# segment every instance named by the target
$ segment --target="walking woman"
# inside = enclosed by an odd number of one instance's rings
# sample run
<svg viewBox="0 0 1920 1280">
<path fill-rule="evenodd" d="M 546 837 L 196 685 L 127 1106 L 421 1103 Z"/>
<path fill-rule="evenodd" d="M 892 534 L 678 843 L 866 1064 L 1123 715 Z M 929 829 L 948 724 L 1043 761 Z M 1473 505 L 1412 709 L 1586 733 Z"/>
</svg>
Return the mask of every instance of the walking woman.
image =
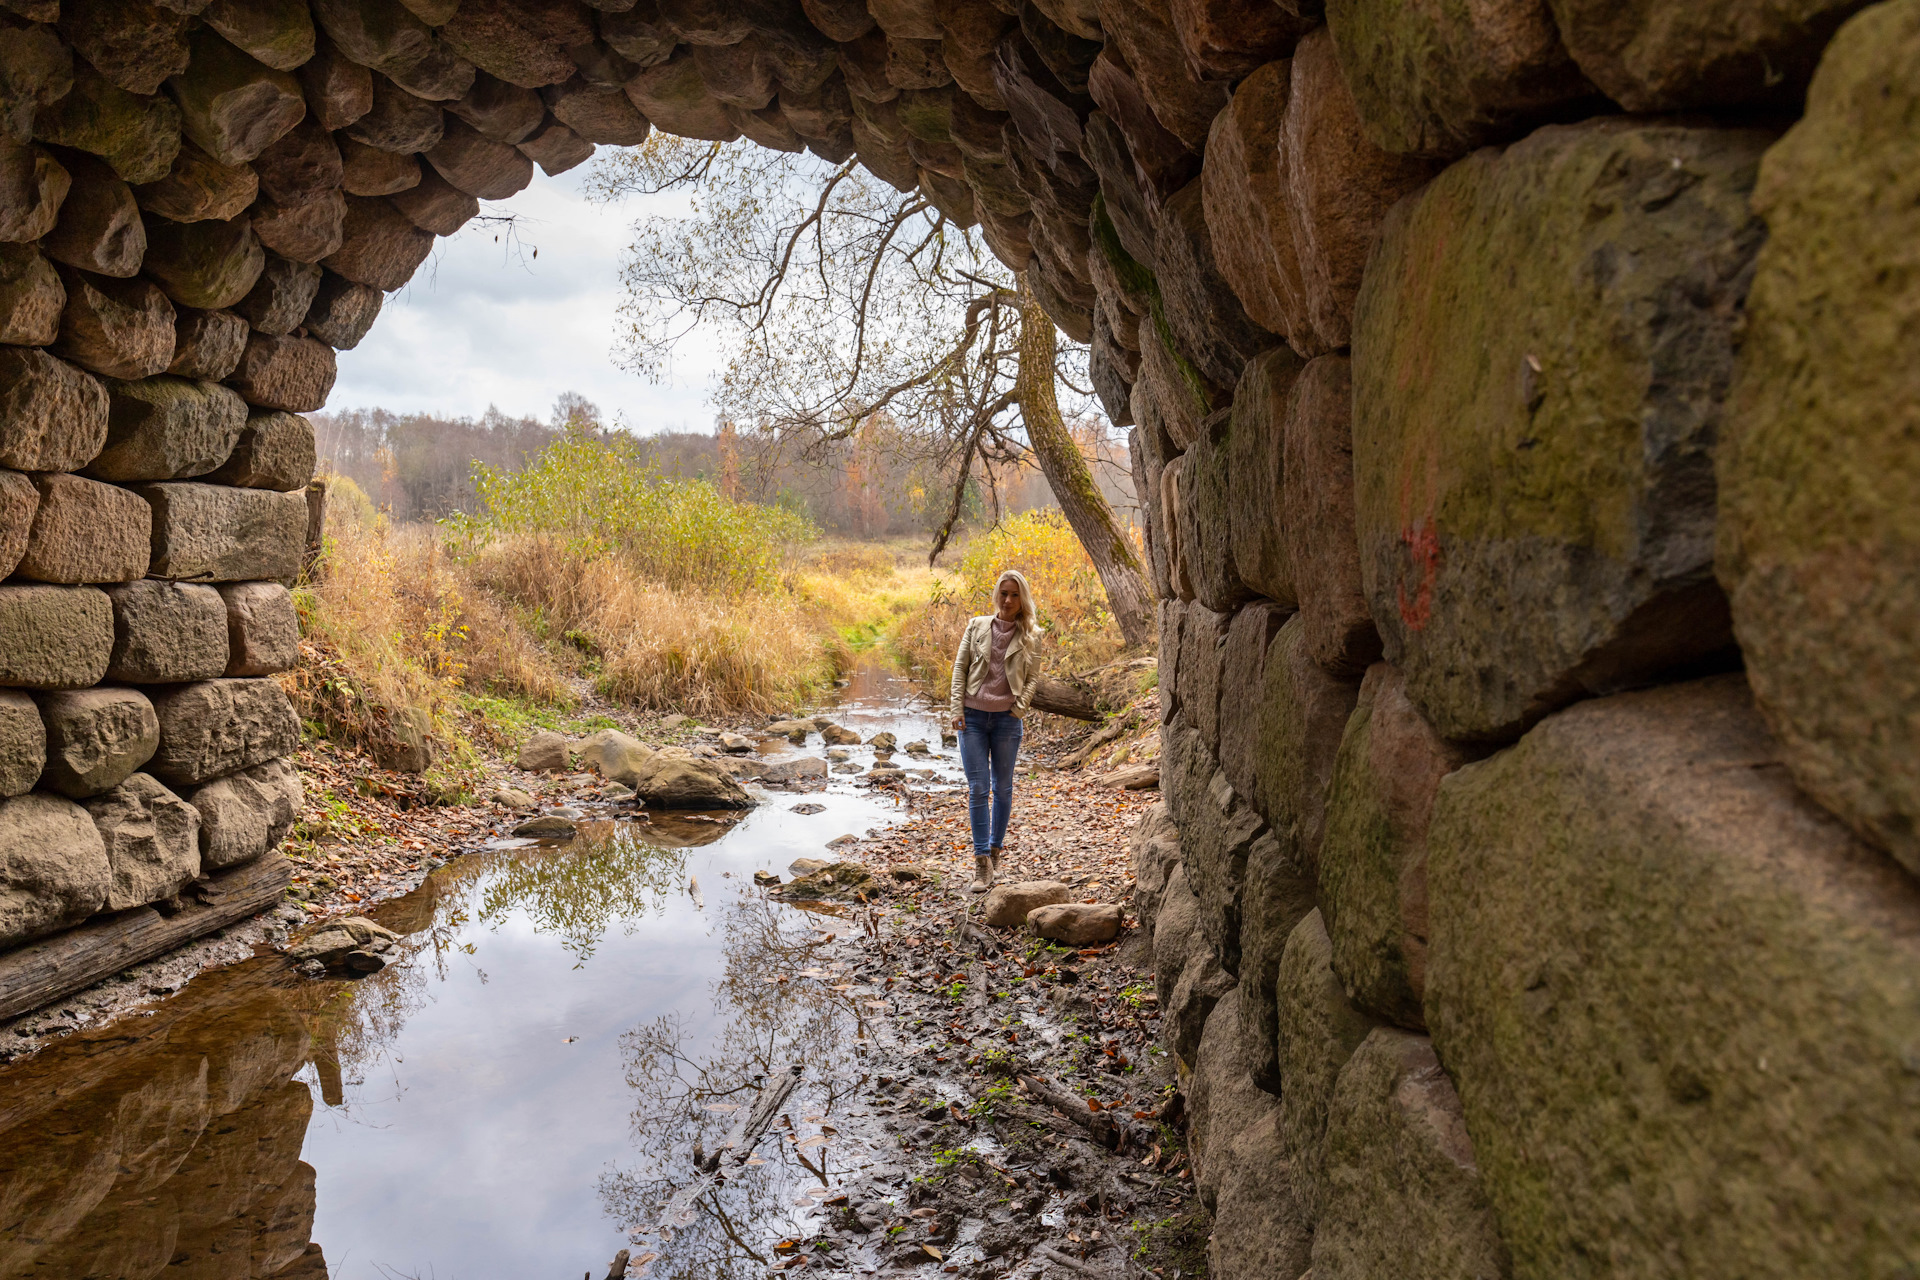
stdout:
<svg viewBox="0 0 1920 1280">
<path fill-rule="evenodd" d="M 971 618 L 960 642 L 951 679 L 950 710 L 969 790 L 969 813 L 976 871 L 970 891 L 983 894 L 994 882 L 1011 813 L 1014 768 L 1022 735 L 1022 719 L 1026 714 L 1037 682 L 1039 628 L 1035 601 L 1028 581 L 1019 571 L 1008 569 L 1000 575 L 995 588 L 996 613 Z"/>
</svg>

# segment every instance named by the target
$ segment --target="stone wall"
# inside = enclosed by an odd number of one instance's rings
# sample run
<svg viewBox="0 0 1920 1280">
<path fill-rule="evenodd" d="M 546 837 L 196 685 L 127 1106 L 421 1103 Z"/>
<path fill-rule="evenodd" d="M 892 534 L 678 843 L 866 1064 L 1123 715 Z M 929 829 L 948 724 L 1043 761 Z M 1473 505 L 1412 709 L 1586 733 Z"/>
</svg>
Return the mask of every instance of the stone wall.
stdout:
<svg viewBox="0 0 1920 1280">
<path fill-rule="evenodd" d="M 1483 0 L 3 0 L 0 160 L 0 655 L 0 947 L 177 893 L 196 876 L 255 857 L 284 830 L 294 722 L 270 675 L 292 659 L 285 593 L 304 536 L 310 412 L 391 291 L 480 206 L 653 129 L 851 160 L 981 233 L 1091 355 L 1095 387 L 1132 442 L 1161 614 L 1164 808 L 1138 831 L 1136 881 L 1221 1276 L 1913 1275 L 1920 1266 L 1920 590 L 1920 0 Z"/>
</svg>

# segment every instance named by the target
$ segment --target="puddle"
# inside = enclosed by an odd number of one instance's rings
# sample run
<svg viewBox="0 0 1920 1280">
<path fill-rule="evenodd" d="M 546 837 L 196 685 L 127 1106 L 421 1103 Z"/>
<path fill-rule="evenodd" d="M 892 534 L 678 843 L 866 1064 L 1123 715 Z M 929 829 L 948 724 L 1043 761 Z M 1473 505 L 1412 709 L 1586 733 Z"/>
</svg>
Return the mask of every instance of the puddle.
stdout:
<svg viewBox="0 0 1920 1280">
<path fill-rule="evenodd" d="M 862 1121 L 843 1118 L 858 1082 L 871 993 L 816 951 L 857 917 L 771 903 L 751 884 L 751 873 L 822 853 L 826 840 L 899 821 L 898 799 L 838 778 L 823 792 L 774 792 L 738 823 L 656 814 L 651 822 L 590 821 L 567 846 L 498 849 L 441 867 L 419 890 L 369 913 L 404 936 L 399 962 L 361 981 L 302 979 L 276 956 L 205 973 L 168 1002 L 112 1026 L 71 1036 L 0 1072 L 0 1277 L 274 1276 L 372 1280 L 601 1275 L 618 1249 L 632 1250 L 635 1276 L 697 1278 L 765 1275 L 781 1238 L 805 1233 L 822 1197 L 851 1172 L 840 1153 Z M 717 1185 L 693 1182 L 693 1146 L 713 1152 L 758 1095 L 753 1085 L 799 1061 L 803 1078 L 748 1163 Z M 851 729 L 939 743 L 937 718 L 909 707 L 905 682 L 878 668 L 861 669 L 834 715 Z M 952 756 L 925 763 L 957 778 Z"/>
</svg>

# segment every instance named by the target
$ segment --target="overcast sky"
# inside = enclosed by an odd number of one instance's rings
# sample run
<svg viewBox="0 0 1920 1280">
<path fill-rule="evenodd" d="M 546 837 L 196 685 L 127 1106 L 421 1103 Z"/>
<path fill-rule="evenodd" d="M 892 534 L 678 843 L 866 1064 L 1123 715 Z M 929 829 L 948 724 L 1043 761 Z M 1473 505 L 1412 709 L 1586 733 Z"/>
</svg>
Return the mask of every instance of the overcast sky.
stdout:
<svg viewBox="0 0 1920 1280">
<path fill-rule="evenodd" d="M 483 212 L 510 212 L 519 216 L 518 246 L 495 240 L 495 231 L 471 224 L 453 237 L 440 239 L 433 254 L 405 288 L 389 295 L 375 327 L 355 351 L 339 353 L 339 377 L 327 405 L 328 410 L 381 407 L 397 411 L 429 411 L 448 416 L 479 416 L 491 403 L 510 416 L 548 418 L 555 398 L 575 389 L 600 405 L 609 424 L 621 416 L 635 432 L 712 429 L 705 397 L 712 356 L 690 342 L 683 350 L 673 386 L 657 386 L 617 368 L 612 357 L 621 296 L 619 267 L 632 223 L 649 209 L 639 198 L 612 205 L 589 203 L 580 191 L 593 161 L 553 179 L 536 170 L 532 185 L 509 200 L 483 205 Z"/>
</svg>

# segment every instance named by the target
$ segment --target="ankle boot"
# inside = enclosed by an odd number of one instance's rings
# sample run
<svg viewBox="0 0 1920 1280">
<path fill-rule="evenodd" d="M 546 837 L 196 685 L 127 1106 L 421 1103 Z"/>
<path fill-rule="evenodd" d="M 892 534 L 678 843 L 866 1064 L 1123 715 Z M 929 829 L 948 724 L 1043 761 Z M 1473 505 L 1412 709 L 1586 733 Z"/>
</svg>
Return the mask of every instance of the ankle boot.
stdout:
<svg viewBox="0 0 1920 1280">
<path fill-rule="evenodd" d="M 969 884 L 969 891 L 978 894 L 985 893 L 992 885 L 994 877 L 994 868 L 992 858 L 985 856 L 975 856 L 975 879 Z"/>
<path fill-rule="evenodd" d="M 989 857 L 994 873 L 997 875 L 1001 868 L 1002 848 L 998 846 L 989 849 Z"/>
</svg>

